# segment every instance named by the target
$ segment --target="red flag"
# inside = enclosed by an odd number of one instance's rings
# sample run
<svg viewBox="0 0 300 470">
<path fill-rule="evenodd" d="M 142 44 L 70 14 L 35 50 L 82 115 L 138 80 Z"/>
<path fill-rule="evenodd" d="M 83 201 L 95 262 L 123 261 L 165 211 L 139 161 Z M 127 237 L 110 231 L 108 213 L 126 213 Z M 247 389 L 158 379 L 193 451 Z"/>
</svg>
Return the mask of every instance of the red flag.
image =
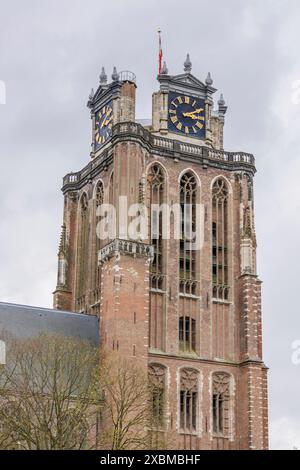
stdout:
<svg viewBox="0 0 300 470">
<path fill-rule="evenodd" d="M 163 58 L 162 44 L 161 41 L 161 30 L 158 30 L 159 38 L 159 63 L 158 72 L 159 76 L 161 74 Z"/>
</svg>

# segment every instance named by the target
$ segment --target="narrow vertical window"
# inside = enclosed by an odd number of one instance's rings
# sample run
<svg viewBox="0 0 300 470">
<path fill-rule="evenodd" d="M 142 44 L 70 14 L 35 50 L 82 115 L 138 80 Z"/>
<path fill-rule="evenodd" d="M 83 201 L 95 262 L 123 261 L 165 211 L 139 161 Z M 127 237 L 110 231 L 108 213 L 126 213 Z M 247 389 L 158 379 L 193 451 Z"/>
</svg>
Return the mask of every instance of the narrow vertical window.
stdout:
<svg viewBox="0 0 300 470">
<path fill-rule="evenodd" d="M 196 252 L 193 245 L 195 240 L 196 228 L 196 208 L 197 182 L 195 177 L 192 173 L 188 172 L 182 176 L 180 183 L 180 195 L 181 217 L 181 228 L 180 251 L 179 267 L 180 279 L 180 291 L 186 293 L 194 293 L 195 283 L 191 282 L 196 279 Z"/>
<path fill-rule="evenodd" d="M 102 241 L 98 234 L 96 230 L 98 221 L 97 212 L 98 208 L 103 204 L 104 200 L 104 187 L 102 181 L 99 181 L 96 186 L 95 199 L 96 220 L 95 227 L 95 232 L 96 241 L 95 245 L 94 274 L 94 303 L 99 302 L 100 296 L 101 272 L 101 267 L 98 261 L 98 253 L 102 246 Z M 95 309 L 95 313 L 99 313 L 99 309 Z"/>
<path fill-rule="evenodd" d="M 161 207 L 164 202 L 166 194 L 166 182 L 165 173 L 161 165 L 156 163 L 150 166 L 147 176 L 147 202 L 149 209 L 149 240 L 154 249 L 154 256 L 150 268 L 150 320 L 149 337 L 150 347 L 159 350 L 164 350 L 165 346 L 165 267 L 164 252 L 165 242 L 162 236 L 163 227 L 162 212 Z"/>
<path fill-rule="evenodd" d="M 109 186 L 109 204 L 114 205 L 114 173 L 112 172 L 110 177 Z"/>
<path fill-rule="evenodd" d="M 180 409 L 180 428 L 182 432 L 189 434 L 195 433 L 197 430 L 198 421 L 197 423 L 198 407 L 198 372 L 193 369 L 182 369 L 180 376 L 180 395 L 179 399 L 180 401 L 179 405 Z"/>
<path fill-rule="evenodd" d="M 229 425 L 230 411 L 229 407 L 230 401 L 230 375 L 226 373 L 219 372 L 213 374 L 212 379 L 213 383 L 212 388 L 212 407 L 213 429 L 213 434 L 224 437 L 228 437 L 229 433 Z"/>
<path fill-rule="evenodd" d="M 77 306 L 79 311 L 86 311 L 87 309 L 85 295 L 86 291 L 87 275 L 88 265 L 87 267 L 88 255 L 88 242 L 89 230 L 88 207 L 88 200 L 85 192 L 80 199 L 80 206 L 79 223 L 78 225 L 79 229 L 79 233 L 77 251 L 78 255 L 77 260 Z"/>
<path fill-rule="evenodd" d="M 214 183 L 212 191 L 212 269 L 213 291 L 213 298 L 224 300 L 228 300 L 229 295 L 228 266 L 228 188 L 224 178 L 219 178 Z"/>
<path fill-rule="evenodd" d="M 151 286 L 156 289 L 163 289 L 163 251 L 162 228 L 162 213 L 160 209 L 161 204 L 164 202 L 164 186 L 165 184 L 163 171 L 160 165 L 155 164 L 151 166 L 148 176 L 148 183 L 150 199 L 150 211 L 151 215 L 150 220 L 150 241 L 154 248 L 154 257 L 151 266 Z"/>
<path fill-rule="evenodd" d="M 179 348 L 181 351 L 192 352 L 196 351 L 196 320 L 188 316 L 181 316 L 179 319 Z"/>
<path fill-rule="evenodd" d="M 159 364 L 150 364 L 148 372 L 149 376 L 150 398 L 150 408 L 152 423 L 152 428 L 159 428 L 163 427 L 164 423 L 165 411 L 165 393 L 166 371 L 165 367 Z"/>
</svg>

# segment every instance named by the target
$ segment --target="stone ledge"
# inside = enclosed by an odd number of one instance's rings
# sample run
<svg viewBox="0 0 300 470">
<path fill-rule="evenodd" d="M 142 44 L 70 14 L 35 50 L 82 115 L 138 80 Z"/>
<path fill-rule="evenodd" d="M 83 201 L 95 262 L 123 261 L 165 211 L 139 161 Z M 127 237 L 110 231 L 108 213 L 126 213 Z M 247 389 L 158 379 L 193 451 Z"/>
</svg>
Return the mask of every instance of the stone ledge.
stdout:
<svg viewBox="0 0 300 470">
<path fill-rule="evenodd" d="M 128 240 L 115 239 L 110 243 L 103 248 L 98 252 L 98 262 L 100 263 L 113 256 L 120 254 L 130 255 L 134 257 L 141 256 L 152 260 L 154 255 L 154 247 L 151 245 L 136 241 Z"/>
</svg>

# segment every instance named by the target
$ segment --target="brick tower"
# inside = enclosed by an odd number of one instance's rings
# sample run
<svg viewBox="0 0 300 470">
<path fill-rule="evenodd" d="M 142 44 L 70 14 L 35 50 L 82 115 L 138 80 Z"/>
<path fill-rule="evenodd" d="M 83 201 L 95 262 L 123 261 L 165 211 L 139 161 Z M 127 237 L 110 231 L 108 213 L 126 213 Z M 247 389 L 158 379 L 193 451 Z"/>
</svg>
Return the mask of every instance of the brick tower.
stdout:
<svg viewBox="0 0 300 470">
<path fill-rule="evenodd" d="M 165 63 L 158 78 L 159 90 L 153 94 L 152 122 L 138 122 L 135 118 L 135 77 L 133 73 L 113 71 L 110 84 L 103 68 L 97 92 L 91 92 L 88 103 L 92 120 L 92 143 L 91 160 L 80 172 L 67 174 L 63 180 L 64 216 L 58 259 L 58 279 L 54 297 L 54 308 L 100 315 L 101 348 L 109 352 L 118 351 L 125 357 L 135 358 L 148 371 L 155 395 L 155 411 L 160 433 L 169 437 L 170 447 L 177 449 L 266 449 L 268 444 L 267 370 L 262 360 L 261 283 L 256 274 L 256 242 L 254 220 L 253 179 L 256 169 L 253 155 L 243 152 L 228 152 L 223 149 L 223 127 L 227 108 L 222 95 L 214 109 L 213 95 L 216 91 L 209 73 L 204 83 L 191 74 L 191 59 L 187 56 L 182 74 L 170 76 Z"/>
</svg>

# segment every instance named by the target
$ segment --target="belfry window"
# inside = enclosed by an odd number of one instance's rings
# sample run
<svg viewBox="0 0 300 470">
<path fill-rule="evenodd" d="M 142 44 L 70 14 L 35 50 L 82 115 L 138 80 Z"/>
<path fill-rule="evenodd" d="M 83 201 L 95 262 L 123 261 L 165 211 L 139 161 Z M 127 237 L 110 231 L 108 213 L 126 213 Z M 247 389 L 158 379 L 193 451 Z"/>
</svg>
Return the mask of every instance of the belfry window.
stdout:
<svg viewBox="0 0 300 470">
<path fill-rule="evenodd" d="M 79 236 L 77 250 L 77 305 L 80 311 L 86 310 L 85 298 L 87 265 L 88 238 L 89 236 L 89 223 L 88 204 L 88 200 L 85 192 L 80 199 L 79 229 Z"/>
<path fill-rule="evenodd" d="M 230 411 L 229 407 L 230 401 L 230 375 L 226 373 L 219 372 L 213 374 L 212 379 L 213 383 L 212 388 L 212 405 L 213 427 L 213 434 L 221 436 L 228 437 L 229 429 L 229 417 Z"/>
<path fill-rule="evenodd" d="M 98 207 L 102 205 L 104 201 L 104 187 L 102 181 L 99 181 L 97 184 L 95 194 L 96 217 L 95 230 L 96 243 L 95 244 L 95 287 L 94 294 L 95 292 L 94 302 L 99 301 L 100 287 L 101 279 L 101 268 L 98 261 L 98 253 L 102 246 L 102 241 L 98 234 L 96 230 L 98 221 L 99 221 L 99 217 L 97 217 L 97 211 Z"/>
<path fill-rule="evenodd" d="M 195 369 L 182 369 L 180 376 L 180 431 L 186 433 L 191 434 L 197 432 L 197 428 L 198 402 L 198 373 Z"/>
<path fill-rule="evenodd" d="M 147 180 L 149 190 L 150 202 L 149 200 L 151 213 L 150 222 L 150 239 L 151 243 L 154 248 L 154 257 L 151 266 L 151 284 L 152 288 L 159 289 L 163 289 L 163 254 L 162 225 L 163 224 L 162 217 L 162 213 L 160 209 L 161 204 L 164 202 L 164 197 L 165 179 L 161 165 L 155 164 L 150 167 Z"/>
<path fill-rule="evenodd" d="M 197 182 L 195 177 L 191 172 L 187 172 L 181 177 L 180 184 L 180 196 L 181 218 L 181 228 L 180 251 L 179 266 L 180 280 L 187 281 L 196 279 L 196 253 L 194 245 L 196 233 L 196 208 Z M 181 281 L 180 288 L 184 288 L 184 284 Z"/>
<path fill-rule="evenodd" d="M 214 183 L 212 191 L 212 269 L 213 291 L 213 298 L 224 300 L 228 300 L 229 295 L 228 266 L 228 188 L 224 178 L 219 178 Z"/>
</svg>

